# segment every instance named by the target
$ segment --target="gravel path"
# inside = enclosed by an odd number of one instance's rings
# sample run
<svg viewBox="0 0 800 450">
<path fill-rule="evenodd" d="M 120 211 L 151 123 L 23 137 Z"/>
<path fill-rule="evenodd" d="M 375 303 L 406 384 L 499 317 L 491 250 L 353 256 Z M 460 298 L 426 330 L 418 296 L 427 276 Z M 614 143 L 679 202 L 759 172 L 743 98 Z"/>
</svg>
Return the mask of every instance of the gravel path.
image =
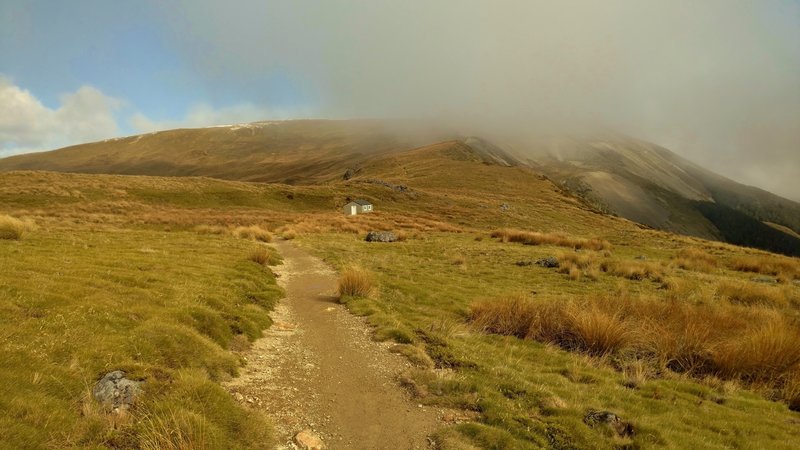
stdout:
<svg viewBox="0 0 800 450">
<path fill-rule="evenodd" d="M 275 425 L 281 449 L 299 449 L 293 438 L 299 431 L 308 430 L 321 439 L 327 449 L 422 449 L 430 447 L 429 435 L 441 424 L 441 411 L 414 403 L 396 381 L 397 375 L 410 365 L 405 359 L 388 351 L 386 345 L 371 340 L 371 330 L 363 318 L 354 316 L 336 301 L 336 274 L 320 260 L 287 242 L 274 244 L 284 258 L 284 264 L 275 268 L 279 283 L 286 291 L 287 297 L 279 302 L 272 314 L 274 324 L 246 355 L 247 363 L 241 376 L 226 384 L 226 388 L 240 401 L 267 414 Z"/>
</svg>

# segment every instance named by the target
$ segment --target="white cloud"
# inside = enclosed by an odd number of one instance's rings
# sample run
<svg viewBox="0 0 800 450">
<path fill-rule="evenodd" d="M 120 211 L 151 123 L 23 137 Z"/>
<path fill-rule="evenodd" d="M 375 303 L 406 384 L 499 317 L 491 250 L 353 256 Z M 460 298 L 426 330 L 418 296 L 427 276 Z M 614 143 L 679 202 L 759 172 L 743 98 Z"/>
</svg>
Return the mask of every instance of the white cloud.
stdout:
<svg viewBox="0 0 800 450">
<path fill-rule="evenodd" d="M 106 95 L 96 88 L 84 85 L 74 92 L 60 95 L 60 105 L 55 109 L 47 107 L 29 91 L 16 85 L 9 79 L 0 74 L 0 155 L 4 155 L 51 149 L 73 144 L 113 137 L 119 134 L 119 129 L 113 113 L 125 103 L 120 100 Z"/>
<path fill-rule="evenodd" d="M 136 113 L 132 115 L 129 121 L 132 128 L 136 131 L 141 133 L 178 128 L 192 128 L 221 125 L 244 123 L 265 120 L 273 120 L 295 118 L 299 117 L 297 112 L 277 111 L 249 103 L 245 103 L 219 108 L 215 108 L 207 104 L 201 103 L 190 108 L 183 119 L 178 120 L 155 121 L 140 113 Z"/>
</svg>

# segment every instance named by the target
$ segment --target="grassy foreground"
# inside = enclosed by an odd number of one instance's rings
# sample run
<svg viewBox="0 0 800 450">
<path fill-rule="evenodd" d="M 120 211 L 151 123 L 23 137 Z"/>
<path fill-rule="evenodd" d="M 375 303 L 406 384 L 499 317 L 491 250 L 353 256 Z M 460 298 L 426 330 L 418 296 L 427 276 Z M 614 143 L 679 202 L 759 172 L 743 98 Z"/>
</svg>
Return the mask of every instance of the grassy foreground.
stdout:
<svg viewBox="0 0 800 450">
<path fill-rule="evenodd" d="M 401 379 L 425 403 L 452 407 L 464 411 L 437 435 L 442 448 L 795 448 L 800 436 L 800 414 L 787 409 L 800 395 L 797 356 L 795 334 L 800 327 L 799 260 L 645 229 L 626 221 L 592 212 L 545 181 L 520 170 L 445 158 L 425 153 L 408 160 L 394 160 L 374 176 L 411 186 L 413 195 L 359 180 L 315 186 L 262 185 L 197 178 L 161 178 L 19 172 L 0 175 L 0 212 L 22 220 L 6 221 L 12 238 L 0 240 L 0 441 L 9 448 L 257 448 L 269 446 L 269 426 L 262 418 L 240 409 L 218 385 L 241 365 L 233 350 L 242 348 L 269 323 L 266 311 L 280 294 L 268 269 L 276 258 L 258 240 L 269 240 L 269 232 L 298 240 L 339 268 L 362 267 L 353 273 L 348 307 L 370 317 L 379 339 L 396 341 L 395 349 L 418 365 Z M 90 399 L 90 388 L 99 377 L 115 368 L 145 382 L 145 394 L 128 416 L 111 416 Z M 374 200 L 382 212 L 351 218 L 342 217 L 338 208 L 350 196 Z M 609 410 L 634 427 L 633 435 L 587 419 L 590 410 Z M 405 241 L 391 244 L 363 243 L 363 232 L 376 229 L 397 231 Z M 512 320 L 499 320 L 509 299 L 524 299 Z M 557 255 L 560 268 L 538 267 L 535 260 Z M 530 319 L 552 313 L 552 330 Z M 373 283 L 362 291 L 362 277 Z M 474 172 L 473 178 L 448 175 Z M 401 166 L 404 178 L 392 177 Z"/>
<path fill-rule="evenodd" d="M 793 283 L 768 287 L 781 304 L 743 305 L 725 295 L 725 285 L 732 283 L 754 284 L 745 271 L 731 269 L 741 261 L 742 249 L 708 243 L 715 267 L 708 269 L 708 260 L 688 271 L 685 248 L 690 241 L 657 234 L 643 235 L 607 253 L 566 250 L 556 238 L 535 246 L 492 240 L 488 233 L 432 233 L 390 244 L 367 243 L 358 235 L 329 234 L 300 236 L 300 241 L 339 268 L 356 264 L 372 272 L 372 282 L 380 286 L 370 295 L 343 298 L 354 312 L 367 315 L 376 328 L 377 338 L 397 341 L 395 350 L 409 356 L 419 367 L 403 376 L 403 381 L 424 403 L 465 409 L 477 413 L 478 422 L 466 422 L 443 429 L 439 435 L 443 448 L 754 448 L 795 448 L 800 436 L 800 416 L 780 400 L 787 373 L 776 373 L 773 385 L 735 373 L 697 372 L 624 347 L 637 334 L 624 328 L 630 324 L 670 324 L 664 317 L 625 322 L 622 314 L 607 317 L 619 321 L 621 340 L 604 342 L 610 347 L 564 346 L 552 341 L 493 334 L 468 319 L 476 306 L 501 304 L 503 298 L 522 297 L 556 309 L 602 293 L 612 294 L 610 301 L 625 306 L 625 299 L 641 299 L 655 306 L 676 302 L 684 305 L 700 318 L 719 311 L 747 312 L 751 317 L 785 318 L 788 328 L 796 320 L 800 289 Z M 591 410 L 609 410 L 634 427 L 634 435 L 621 435 L 609 426 L 589 426 L 585 418 Z M 555 254 L 568 264 L 566 271 L 516 263 L 532 261 Z M 730 342 L 746 342 L 747 330 L 765 325 L 754 321 L 733 334 Z M 595 331 L 614 333 L 615 328 L 594 322 Z M 582 259 L 596 258 L 596 273 Z M 737 369 L 753 361 L 734 360 Z M 791 361 L 789 371 L 798 369 L 796 359 Z M 708 324 L 709 328 L 726 326 L 720 322 Z M 756 361 L 762 369 L 772 362 Z"/>
<path fill-rule="evenodd" d="M 171 232 L 130 229 L 91 230 L 75 225 L 58 228 L 43 227 L 27 233 L 22 240 L 0 240 L 0 429 L 0 448 L 270 448 L 271 428 L 263 418 L 241 408 L 217 382 L 235 375 L 242 362 L 229 350 L 257 338 L 270 323 L 267 311 L 281 294 L 270 271 L 249 259 L 255 247 L 264 245 L 231 237 L 201 235 L 193 232 Z M 111 414 L 90 397 L 94 382 L 112 370 L 124 370 L 129 378 L 144 381 L 144 393 L 128 414 Z"/>
</svg>

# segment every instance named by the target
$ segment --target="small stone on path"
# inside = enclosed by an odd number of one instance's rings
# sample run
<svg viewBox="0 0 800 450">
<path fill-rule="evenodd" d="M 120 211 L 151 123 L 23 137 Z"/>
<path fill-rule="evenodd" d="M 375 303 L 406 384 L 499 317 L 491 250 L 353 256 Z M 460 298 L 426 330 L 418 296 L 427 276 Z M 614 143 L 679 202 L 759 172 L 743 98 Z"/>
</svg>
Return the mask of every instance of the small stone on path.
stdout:
<svg viewBox="0 0 800 450">
<path fill-rule="evenodd" d="M 313 431 L 309 429 L 305 429 L 296 434 L 294 438 L 296 444 L 303 450 L 323 450 L 326 448 L 324 443 L 320 437 L 316 435 Z"/>
</svg>

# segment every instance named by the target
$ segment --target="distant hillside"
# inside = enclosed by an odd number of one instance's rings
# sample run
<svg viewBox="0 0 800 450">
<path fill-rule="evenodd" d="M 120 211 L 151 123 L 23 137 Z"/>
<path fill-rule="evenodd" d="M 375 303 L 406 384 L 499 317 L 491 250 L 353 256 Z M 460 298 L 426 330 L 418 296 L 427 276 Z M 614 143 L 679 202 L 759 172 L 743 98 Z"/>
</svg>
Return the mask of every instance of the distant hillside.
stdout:
<svg viewBox="0 0 800 450">
<path fill-rule="evenodd" d="M 800 240 L 780 227 L 800 234 L 800 204 L 759 189 L 739 184 L 688 161 L 657 145 L 609 132 L 586 137 L 557 137 L 516 146 L 412 123 L 387 122 L 370 120 L 304 120 L 278 122 L 265 122 L 195 129 L 179 129 L 73 146 L 48 152 L 14 156 L 0 160 L 0 171 L 24 170 L 169 176 L 205 176 L 223 179 L 304 185 L 325 184 L 342 180 L 343 175 L 367 182 L 406 183 L 412 190 L 415 184 L 468 189 L 489 193 L 514 170 L 526 169 L 542 174 L 595 208 L 659 229 L 706 238 L 722 240 L 793 254 L 800 252 Z M 484 179 L 485 173 L 473 170 L 450 174 L 451 167 L 441 167 L 441 160 L 424 168 L 429 152 L 441 150 L 448 159 L 477 161 L 503 170 L 491 174 L 496 179 Z M 759 223 L 771 223 L 769 230 L 739 220 L 725 221 L 729 209 Z M 424 169 L 416 179 L 409 178 L 410 168 Z M 779 245 L 767 244 L 779 240 Z"/>
<path fill-rule="evenodd" d="M 725 240 L 731 242 L 791 254 L 800 253 L 800 240 L 779 228 L 785 227 L 797 234 L 800 229 L 800 204 L 760 189 L 740 184 L 707 170 L 659 146 L 619 135 L 607 134 L 599 137 L 576 139 L 559 138 L 524 147 L 521 152 L 529 163 L 572 192 L 605 211 L 657 228 L 700 237 Z M 770 228 L 766 226 L 767 222 L 779 226 Z"/>
<path fill-rule="evenodd" d="M 193 129 L 179 129 L 77 145 L 47 152 L 19 155 L 0 160 L 0 171 L 21 170 L 44 170 L 64 172 L 122 174 L 162 176 L 203 176 L 242 181 L 277 182 L 292 184 L 310 184 L 323 182 L 340 176 L 347 168 L 356 166 L 367 158 L 384 153 L 412 148 L 437 140 L 428 136 L 422 128 L 387 127 L 382 122 L 366 120 L 355 121 L 298 120 L 299 121 L 264 122 Z"/>
</svg>

